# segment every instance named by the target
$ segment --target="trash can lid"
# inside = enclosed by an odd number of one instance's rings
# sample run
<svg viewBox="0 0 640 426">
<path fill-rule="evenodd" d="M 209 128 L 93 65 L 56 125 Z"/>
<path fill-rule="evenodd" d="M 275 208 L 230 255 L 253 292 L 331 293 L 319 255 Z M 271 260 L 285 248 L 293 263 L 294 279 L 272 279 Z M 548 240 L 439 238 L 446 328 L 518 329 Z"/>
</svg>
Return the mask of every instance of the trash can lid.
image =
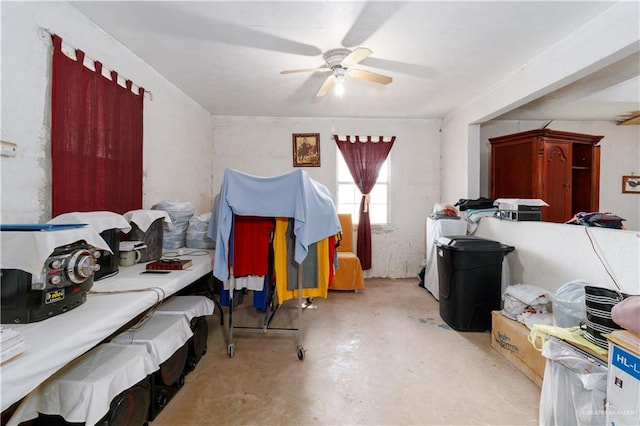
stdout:
<svg viewBox="0 0 640 426">
<path fill-rule="evenodd" d="M 439 237 L 435 244 L 440 247 L 446 247 L 452 250 L 490 252 L 497 251 L 506 252 L 510 252 L 514 250 L 514 247 L 503 244 L 499 242 L 478 237 L 470 236 L 450 236 L 446 237 Z"/>
</svg>

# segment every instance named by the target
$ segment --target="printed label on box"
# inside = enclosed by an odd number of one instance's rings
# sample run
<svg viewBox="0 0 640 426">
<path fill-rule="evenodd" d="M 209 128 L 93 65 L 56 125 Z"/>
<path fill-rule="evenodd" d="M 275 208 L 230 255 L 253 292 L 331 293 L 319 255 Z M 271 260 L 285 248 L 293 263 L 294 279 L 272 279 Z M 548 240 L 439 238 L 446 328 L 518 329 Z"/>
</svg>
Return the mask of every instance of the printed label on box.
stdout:
<svg viewBox="0 0 640 426">
<path fill-rule="evenodd" d="M 615 345 L 613 346 L 612 361 L 611 360 L 612 366 L 616 367 L 638 380 L 640 380 L 640 359 L 637 357 Z"/>
</svg>

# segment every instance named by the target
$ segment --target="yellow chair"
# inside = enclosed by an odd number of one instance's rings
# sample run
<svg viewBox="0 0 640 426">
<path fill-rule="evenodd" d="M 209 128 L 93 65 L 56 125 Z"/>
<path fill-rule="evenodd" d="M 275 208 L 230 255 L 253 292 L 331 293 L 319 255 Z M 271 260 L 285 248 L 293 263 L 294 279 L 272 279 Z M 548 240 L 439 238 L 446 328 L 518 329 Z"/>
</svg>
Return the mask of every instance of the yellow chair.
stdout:
<svg viewBox="0 0 640 426">
<path fill-rule="evenodd" d="M 329 288 L 332 290 L 359 290 L 364 289 L 364 283 L 363 272 L 359 258 L 353 253 L 353 226 L 351 214 L 338 214 L 342 229 L 342 239 L 338 248 L 337 261 L 338 259 L 338 267 L 335 272 L 332 286 Z"/>
</svg>

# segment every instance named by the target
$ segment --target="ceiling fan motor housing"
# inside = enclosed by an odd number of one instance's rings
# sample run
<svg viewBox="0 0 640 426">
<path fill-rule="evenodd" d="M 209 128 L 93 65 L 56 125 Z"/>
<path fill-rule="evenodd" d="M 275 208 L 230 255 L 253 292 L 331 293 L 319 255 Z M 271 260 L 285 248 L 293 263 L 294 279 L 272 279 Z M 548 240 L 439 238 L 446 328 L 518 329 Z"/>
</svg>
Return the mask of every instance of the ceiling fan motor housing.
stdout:
<svg viewBox="0 0 640 426">
<path fill-rule="evenodd" d="M 336 67 L 342 67 L 341 65 L 343 61 L 351 52 L 351 50 L 344 48 L 333 49 L 328 51 L 324 53 L 323 57 L 328 66 L 333 69 Z"/>
</svg>

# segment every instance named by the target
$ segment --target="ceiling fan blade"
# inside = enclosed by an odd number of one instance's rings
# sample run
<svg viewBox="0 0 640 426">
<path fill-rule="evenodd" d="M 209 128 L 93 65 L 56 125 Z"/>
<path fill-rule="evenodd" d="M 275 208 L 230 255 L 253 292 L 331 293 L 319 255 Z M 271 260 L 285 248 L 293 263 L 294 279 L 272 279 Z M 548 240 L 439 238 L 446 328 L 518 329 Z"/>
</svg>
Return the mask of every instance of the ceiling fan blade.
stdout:
<svg viewBox="0 0 640 426">
<path fill-rule="evenodd" d="M 353 77 L 368 80 L 376 83 L 383 84 L 388 84 L 392 82 L 392 78 L 388 76 L 364 70 L 350 68 L 348 71 L 349 75 Z"/>
<path fill-rule="evenodd" d="M 331 71 L 331 69 L 327 67 L 318 67 L 318 68 L 298 69 L 281 71 L 280 74 L 289 74 L 293 73 L 310 72 L 324 72 Z"/>
<path fill-rule="evenodd" d="M 315 97 L 321 97 L 325 96 L 335 83 L 335 79 L 336 80 L 334 75 L 331 75 L 327 77 L 327 78 L 316 93 Z"/>
<path fill-rule="evenodd" d="M 73 2 L 72 6 L 91 18 L 98 26 L 108 21 L 108 17 L 115 15 L 125 28 L 131 24 L 138 28 L 161 34 L 169 33 L 176 36 L 206 42 L 220 43 L 313 57 L 322 54 L 321 48 L 271 34 L 254 26 L 242 25 L 224 21 L 216 18 L 218 8 L 232 10 L 233 6 L 230 1 L 225 4 L 219 2 L 155 2 L 152 8 L 145 2 L 123 2 L 119 4 L 120 8 L 114 8 L 104 2 L 81 2 Z M 189 23 L 185 25 L 173 25 L 170 29 L 162 23 L 167 19 L 175 23 L 180 22 Z"/>
<path fill-rule="evenodd" d="M 363 60 L 372 54 L 372 51 L 367 48 L 359 47 L 354 49 L 350 54 L 346 56 L 342 62 L 342 65 L 348 66 L 356 64 Z"/>
<path fill-rule="evenodd" d="M 342 45 L 349 48 L 355 46 L 362 45 L 400 9 L 404 6 L 404 2 L 400 1 L 394 1 L 390 2 L 382 1 L 366 1 L 358 17 L 342 40 Z"/>
<path fill-rule="evenodd" d="M 627 119 L 618 123 L 618 125 L 640 125 L 640 115 L 639 115 Z"/>
<path fill-rule="evenodd" d="M 631 111 L 631 112 L 617 116 L 619 117 L 617 125 L 640 125 L 640 111 Z"/>
</svg>

